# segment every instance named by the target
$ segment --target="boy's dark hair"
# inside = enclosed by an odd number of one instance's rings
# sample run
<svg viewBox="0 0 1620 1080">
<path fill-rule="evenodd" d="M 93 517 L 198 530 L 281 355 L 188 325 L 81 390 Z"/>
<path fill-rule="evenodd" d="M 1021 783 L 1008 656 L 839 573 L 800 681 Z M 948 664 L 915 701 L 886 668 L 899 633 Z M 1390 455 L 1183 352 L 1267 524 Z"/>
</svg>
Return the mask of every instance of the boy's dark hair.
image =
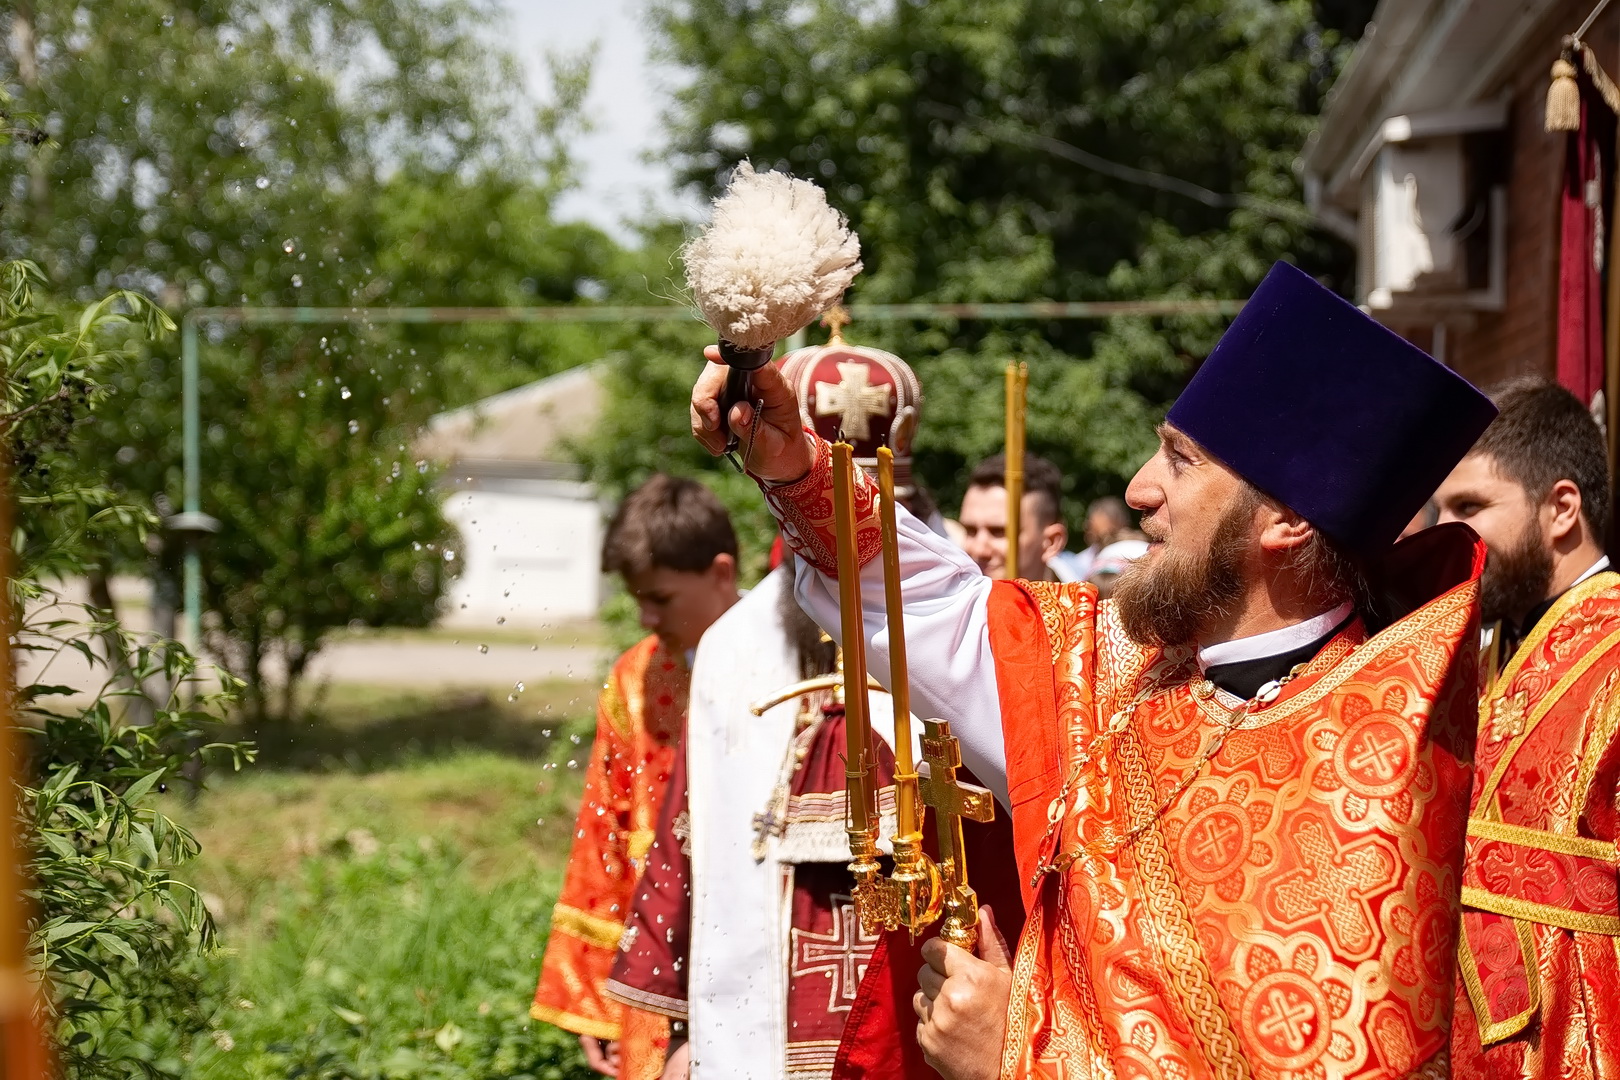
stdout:
<svg viewBox="0 0 1620 1080">
<path fill-rule="evenodd" d="M 719 554 L 738 555 L 738 542 L 726 509 L 710 490 L 695 480 L 656 473 L 622 501 L 607 528 L 602 551 L 603 570 L 628 576 L 659 568 L 693 573 L 707 570 Z"/>
<path fill-rule="evenodd" d="M 1026 454 L 1024 462 L 1024 494 L 1038 494 L 1042 496 L 1044 520 L 1045 525 L 1062 520 L 1062 474 L 1053 463 L 1037 455 Z M 968 488 L 1005 487 L 1005 455 L 997 454 L 983 460 L 973 469 L 968 481 Z"/>
<path fill-rule="evenodd" d="M 1488 455 L 1505 476 L 1523 487 L 1534 503 L 1544 499 L 1558 480 L 1571 480 L 1580 491 L 1583 517 L 1598 546 L 1606 546 L 1610 517 L 1610 496 L 1606 445 L 1596 421 L 1575 395 L 1563 387 L 1540 378 L 1528 377 L 1503 382 L 1490 393 L 1500 412 L 1469 453 Z"/>
</svg>

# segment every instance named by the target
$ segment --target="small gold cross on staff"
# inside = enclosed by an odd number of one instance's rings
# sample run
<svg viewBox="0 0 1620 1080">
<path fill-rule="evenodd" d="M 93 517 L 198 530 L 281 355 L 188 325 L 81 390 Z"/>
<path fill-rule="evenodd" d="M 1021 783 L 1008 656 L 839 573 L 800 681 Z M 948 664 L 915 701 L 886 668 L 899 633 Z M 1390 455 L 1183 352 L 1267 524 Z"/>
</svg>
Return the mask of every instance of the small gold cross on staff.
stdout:
<svg viewBox="0 0 1620 1080">
<path fill-rule="evenodd" d="M 829 330 L 829 345 L 843 343 L 842 329 L 853 320 L 847 309 L 841 304 L 837 304 L 824 313 L 820 320 L 820 325 Z"/>
</svg>

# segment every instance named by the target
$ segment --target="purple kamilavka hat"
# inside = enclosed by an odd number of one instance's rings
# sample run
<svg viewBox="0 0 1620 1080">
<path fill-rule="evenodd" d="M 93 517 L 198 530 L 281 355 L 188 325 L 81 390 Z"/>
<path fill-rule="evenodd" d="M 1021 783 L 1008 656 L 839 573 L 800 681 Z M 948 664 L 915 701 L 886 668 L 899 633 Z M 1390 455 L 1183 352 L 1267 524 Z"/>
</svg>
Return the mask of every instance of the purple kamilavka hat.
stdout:
<svg viewBox="0 0 1620 1080">
<path fill-rule="evenodd" d="M 1379 555 L 1390 546 L 1497 414 L 1491 402 L 1466 380 L 1291 265 L 1279 262 L 1273 267 L 1167 414 L 1167 419 L 1260 490 L 1282 502 L 1352 553 L 1366 557 Z"/>
</svg>

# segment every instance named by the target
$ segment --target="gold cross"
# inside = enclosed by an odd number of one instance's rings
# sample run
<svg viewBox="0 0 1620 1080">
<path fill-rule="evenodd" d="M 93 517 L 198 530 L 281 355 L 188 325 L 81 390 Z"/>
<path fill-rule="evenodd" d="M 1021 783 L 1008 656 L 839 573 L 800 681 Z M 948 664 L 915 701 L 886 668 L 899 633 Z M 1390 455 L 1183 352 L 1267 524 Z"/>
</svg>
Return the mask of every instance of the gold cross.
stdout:
<svg viewBox="0 0 1620 1080">
<path fill-rule="evenodd" d="M 838 415 L 843 437 L 853 443 L 871 438 L 871 417 L 887 415 L 890 406 L 891 387 L 887 385 L 874 386 L 870 384 L 870 371 L 864 363 L 837 363 L 841 381 L 837 384 L 818 382 L 815 386 L 816 412 L 818 416 Z"/>
<path fill-rule="evenodd" d="M 841 344 L 843 340 L 842 329 L 852 321 L 852 317 L 843 305 L 839 304 L 834 306 L 821 316 L 820 325 L 829 330 L 829 339 L 828 344 Z"/>
</svg>

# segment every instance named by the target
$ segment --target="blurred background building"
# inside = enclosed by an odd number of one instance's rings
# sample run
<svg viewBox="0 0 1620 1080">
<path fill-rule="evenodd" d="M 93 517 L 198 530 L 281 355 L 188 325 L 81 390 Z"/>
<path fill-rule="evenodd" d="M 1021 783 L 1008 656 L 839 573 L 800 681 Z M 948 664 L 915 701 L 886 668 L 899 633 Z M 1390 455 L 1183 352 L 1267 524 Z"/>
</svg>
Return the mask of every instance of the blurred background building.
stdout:
<svg viewBox="0 0 1620 1080">
<path fill-rule="evenodd" d="M 569 442 L 588 433 L 601 413 L 601 366 L 587 364 L 433 416 L 417 445 L 421 455 L 445 466 L 443 515 L 459 531 L 461 571 L 443 599 L 444 625 L 534 627 L 595 616 L 601 591 L 600 550 L 604 515 L 594 488 L 584 480 L 584 469 L 566 453 Z"/>
<path fill-rule="evenodd" d="M 1483 385 L 1517 374 L 1554 375 L 1557 360 L 1560 206 L 1566 135 L 1544 129 L 1550 65 L 1560 56 L 1562 37 L 1575 31 L 1594 6 L 1591 0 L 1385 0 L 1339 81 L 1304 154 L 1307 201 L 1320 218 L 1356 248 L 1357 298 L 1381 320 Z M 1620 7 L 1600 14 L 1583 38 L 1611 70 L 1620 66 Z"/>
</svg>

